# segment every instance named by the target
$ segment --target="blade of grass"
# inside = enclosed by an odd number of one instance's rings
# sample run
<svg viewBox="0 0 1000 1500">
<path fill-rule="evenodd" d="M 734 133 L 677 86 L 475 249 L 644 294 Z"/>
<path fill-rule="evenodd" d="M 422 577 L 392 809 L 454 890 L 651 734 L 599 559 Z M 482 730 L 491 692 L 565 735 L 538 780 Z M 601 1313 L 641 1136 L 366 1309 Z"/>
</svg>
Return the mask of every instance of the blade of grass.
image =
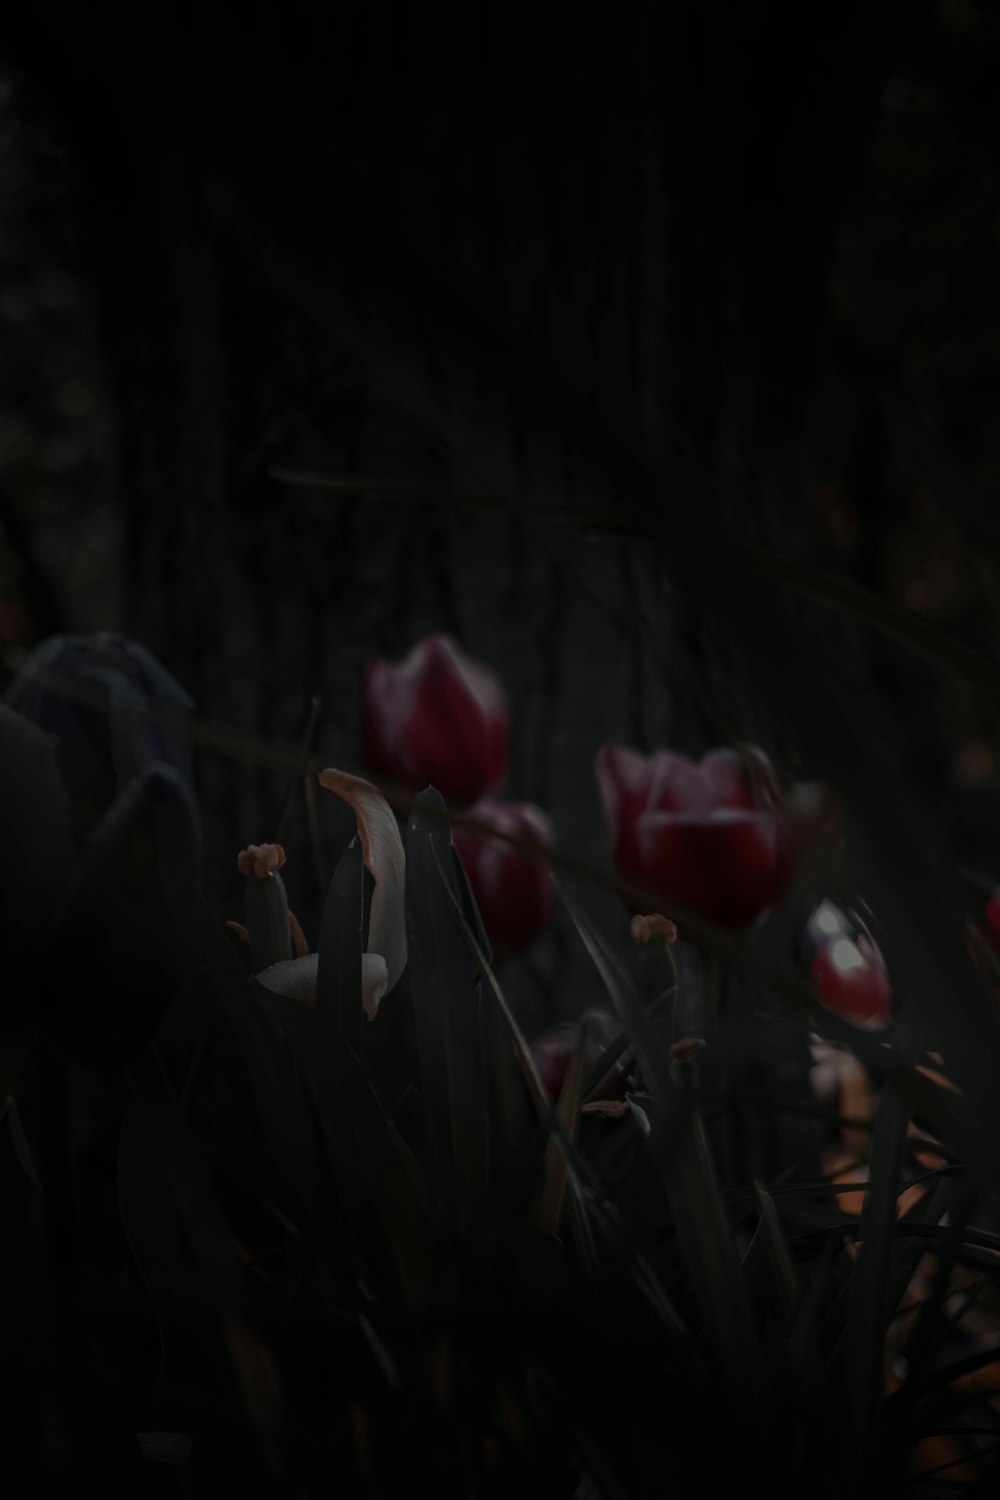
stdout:
<svg viewBox="0 0 1000 1500">
<path fill-rule="evenodd" d="M 406 831 L 406 911 L 409 986 L 414 1005 L 424 1112 L 424 1152 L 433 1189 L 462 1210 L 482 1196 L 488 1182 L 490 1125 L 482 1066 L 483 1047 L 469 955 L 458 933 L 443 893 L 446 889 L 451 902 L 459 902 L 459 890 L 443 801 L 437 792 L 429 789 L 416 797 Z M 440 816 L 427 818 L 426 809 L 432 805 Z"/>
<path fill-rule="evenodd" d="M 891 1084 L 882 1089 L 872 1142 L 871 1162 L 860 1220 L 858 1255 L 852 1279 L 844 1367 L 846 1406 L 851 1425 L 851 1438 L 861 1473 L 873 1473 L 880 1436 L 880 1417 L 883 1391 L 885 1338 L 891 1310 L 887 1305 L 897 1219 L 897 1202 L 901 1187 L 901 1171 L 909 1118 L 904 1100 Z"/>
<path fill-rule="evenodd" d="M 316 1005 L 321 1014 L 327 1015 L 358 1056 L 362 1056 L 364 1015 L 362 1001 L 363 977 L 364 865 L 360 840 L 355 836 L 339 861 L 330 884 L 323 912 L 318 953 L 316 988 Z"/>
<path fill-rule="evenodd" d="M 579 1207 L 583 1203 L 585 1190 L 587 1208 L 597 1219 L 611 1239 L 622 1246 L 627 1256 L 630 1270 L 636 1285 L 664 1328 L 688 1347 L 692 1358 L 700 1365 L 700 1356 L 690 1343 L 688 1331 L 647 1260 L 620 1231 L 617 1217 L 604 1202 L 600 1186 L 562 1128 L 537 1069 L 529 1047 L 493 972 L 468 925 L 464 922 L 459 904 L 452 894 L 453 915 L 497 1009 L 505 1024 L 533 1106 L 540 1124 L 554 1134 L 567 1161 L 571 1186 L 575 1191 L 574 1203 Z M 538 1136 L 538 1150 L 543 1151 L 545 1136 Z M 582 1239 L 577 1213 L 576 1223 Z"/>
<path fill-rule="evenodd" d="M 648 1011 L 634 991 L 610 951 L 560 885 L 552 880 L 603 980 L 626 1031 L 651 1094 L 654 1114 L 651 1146 L 664 1174 L 664 1180 L 682 1251 L 700 1307 L 710 1330 L 717 1358 L 733 1387 L 754 1406 L 763 1394 L 767 1384 L 745 1287 L 700 1115 L 690 1095 L 681 1096 L 670 1075 L 666 1048 L 658 1044 Z"/>
<path fill-rule="evenodd" d="M 757 1181 L 754 1185 L 760 1217 L 760 1228 L 772 1267 L 784 1314 L 789 1326 L 793 1327 L 799 1298 L 799 1288 L 798 1279 L 782 1233 L 773 1198 L 761 1183 Z"/>
<path fill-rule="evenodd" d="M 549 1234 L 556 1234 L 567 1182 L 568 1164 L 554 1136 L 546 1144 L 544 1181 L 537 1221 L 538 1228 Z M 556 1108 L 556 1115 L 568 1139 L 572 1142 L 575 1137 L 579 1114 L 584 1052 L 587 1036 L 586 1017 L 577 1033 Z"/>
</svg>

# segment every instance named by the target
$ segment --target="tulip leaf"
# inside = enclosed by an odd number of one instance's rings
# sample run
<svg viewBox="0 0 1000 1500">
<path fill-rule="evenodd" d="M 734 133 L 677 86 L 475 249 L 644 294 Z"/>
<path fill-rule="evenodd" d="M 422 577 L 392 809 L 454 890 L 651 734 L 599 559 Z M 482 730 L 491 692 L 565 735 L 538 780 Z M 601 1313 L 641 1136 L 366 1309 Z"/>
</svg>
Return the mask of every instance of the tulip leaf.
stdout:
<svg viewBox="0 0 1000 1500">
<path fill-rule="evenodd" d="M 291 1190 L 297 1201 L 285 1209 L 304 1231 L 315 1235 L 320 1227 L 333 1228 L 329 1180 L 288 1042 L 270 1007 L 270 997 L 259 1001 L 215 915 L 202 900 L 199 910 L 202 953 L 207 972 L 201 998 L 210 1010 L 219 1035 L 220 1062 L 240 1103 L 247 1128 L 258 1132 L 263 1160 L 274 1160 L 277 1190 L 284 1196 Z"/>
<path fill-rule="evenodd" d="M 720 1362 L 736 1389 L 754 1401 L 762 1386 L 762 1367 L 745 1287 L 740 1276 L 732 1234 L 716 1178 L 699 1113 L 679 1093 L 670 1075 L 665 1046 L 660 1045 L 648 1011 L 631 987 L 613 955 L 560 886 L 554 881 L 619 1014 L 651 1093 L 654 1156 L 663 1165 L 665 1184 L 684 1260 Z"/>
<path fill-rule="evenodd" d="M 155 1263 L 170 1294 L 181 1302 L 201 1302 L 212 1307 L 242 1307 L 246 1299 L 243 1274 L 229 1230 L 218 1204 L 200 1143 L 180 1118 L 154 1054 L 149 1052 L 131 1062 L 127 1075 L 130 1096 L 123 1117 L 119 1149 L 119 1207 L 130 1242 L 146 1274 Z"/>
<path fill-rule="evenodd" d="M 262 879 L 251 873 L 245 880 L 244 907 L 246 924 L 250 939 L 252 967 L 255 973 L 292 958 L 292 949 L 287 894 L 282 877 L 277 870 L 272 870 Z"/>
<path fill-rule="evenodd" d="M 444 903 L 442 885 L 456 904 L 459 900 L 459 888 L 444 802 L 437 792 L 429 788 L 415 799 L 406 830 L 406 911 L 410 990 L 414 1006 L 424 1117 L 424 1155 L 437 1193 L 466 1202 L 480 1197 L 488 1180 L 490 1127 L 484 1073 L 483 1042 L 469 954 Z"/>
<path fill-rule="evenodd" d="M 658 1039 L 650 1015 L 642 1001 L 637 995 L 601 936 L 589 923 L 559 881 L 550 877 L 604 983 L 615 1010 L 627 1034 L 629 1042 L 648 1085 L 655 1109 L 654 1132 L 659 1135 L 661 1121 L 668 1102 L 675 1091 L 669 1071 L 665 1047 Z"/>
<path fill-rule="evenodd" d="M 547 1143 L 545 1155 L 545 1174 L 536 1226 L 545 1233 L 556 1234 L 566 1185 L 568 1165 L 556 1138 L 552 1137 Z M 584 1021 L 577 1032 L 556 1107 L 557 1118 L 568 1139 L 573 1141 L 578 1123 L 585 1047 L 587 1038 L 586 1025 Z"/>
<path fill-rule="evenodd" d="M 868 1463 L 874 1459 L 883 1376 L 885 1339 L 890 1312 L 888 1291 L 897 1221 L 897 1211 L 908 1122 L 905 1100 L 890 1083 L 882 1088 L 872 1141 L 871 1160 L 859 1227 L 860 1244 L 852 1282 L 844 1368 L 847 1402 L 857 1454 Z"/>
<path fill-rule="evenodd" d="M 373 1201 L 381 1229 L 378 1238 L 389 1253 L 405 1292 L 415 1294 L 426 1279 L 428 1250 L 433 1238 L 433 1226 L 422 1197 L 420 1170 L 389 1117 L 353 1049 L 336 1028 L 330 1016 L 283 996 L 268 996 L 268 1008 L 289 1043 L 312 1102 L 312 1108 L 332 1160 L 336 1183 L 347 1197 L 358 1226 L 368 1223 Z M 371 1229 L 358 1235 L 360 1244 L 370 1237 Z M 376 1254 L 378 1247 L 372 1242 L 367 1247 Z"/>
<path fill-rule="evenodd" d="M 445 888 L 451 899 L 453 917 L 508 1033 L 539 1124 L 535 1132 L 522 1142 L 517 1154 L 528 1170 L 543 1156 L 551 1132 L 568 1165 L 574 1232 L 581 1260 L 587 1265 L 591 1256 L 591 1238 L 585 1215 L 589 1212 L 601 1224 L 610 1240 L 620 1245 L 625 1253 L 629 1274 L 644 1300 L 671 1337 L 687 1342 L 689 1334 L 647 1259 L 622 1230 L 617 1218 L 608 1212 L 600 1184 L 584 1158 L 569 1139 L 552 1105 L 527 1043 L 490 966 L 461 913 L 457 898 L 445 881 Z M 518 1193 L 518 1172 L 508 1172 L 512 1202 Z M 495 1203 L 489 1210 L 491 1219 L 498 1221 Z"/>
<path fill-rule="evenodd" d="M 36 1190 L 41 1193 L 43 1189 L 34 1162 L 30 1146 L 21 1121 L 17 1100 L 13 1096 L 8 1095 L 0 1112 L 0 1131 L 8 1141 L 21 1171 Z"/>
<path fill-rule="evenodd" d="M 394 988 L 407 964 L 407 940 L 405 855 L 395 816 L 385 798 L 372 783 L 334 768 L 328 768 L 318 773 L 317 781 L 347 802 L 355 815 L 364 863 L 376 883 L 371 900 L 367 949 L 369 954 L 381 956 L 386 966 L 386 993 Z M 368 1008 L 369 1017 L 373 1015 L 381 995 L 380 991 Z"/>
<path fill-rule="evenodd" d="M 187 786 L 171 768 L 161 762 L 148 768 L 104 816 L 90 840 L 84 866 L 48 948 L 45 987 L 57 997 L 52 1022 L 56 1044 L 78 1059 L 103 1063 L 133 1054 L 151 1038 L 178 985 L 188 976 L 194 960 L 194 915 L 200 887 L 198 818 Z"/>
<path fill-rule="evenodd" d="M 57 770 L 55 741 L 39 727 L 0 702 L 0 838 L 4 851 L 0 888 L 0 961 L 9 962 L 17 953 L 28 952 L 43 938 L 65 897 L 75 873 L 77 858 L 70 832 L 71 821 L 69 797 Z"/>
<path fill-rule="evenodd" d="M 769 1192 L 758 1182 L 755 1187 L 760 1217 L 758 1231 L 761 1235 L 772 1269 L 786 1320 L 789 1326 L 793 1324 L 799 1297 L 798 1279 L 781 1228 L 774 1201 Z"/>
<path fill-rule="evenodd" d="M 356 836 L 342 855 L 331 880 L 322 918 L 316 988 L 316 1004 L 320 1012 L 331 1017 L 336 1027 L 360 1056 L 363 1043 L 362 968 L 364 909 L 364 861 L 360 841 Z"/>
<path fill-rule="evenodd" d="M 492 949 L 467 872 L 458 851 L 452 843 L 453 864 L 458 884 L 462 913 L 488 963 L 492 963 L 493 957 Z"/>
</svg>

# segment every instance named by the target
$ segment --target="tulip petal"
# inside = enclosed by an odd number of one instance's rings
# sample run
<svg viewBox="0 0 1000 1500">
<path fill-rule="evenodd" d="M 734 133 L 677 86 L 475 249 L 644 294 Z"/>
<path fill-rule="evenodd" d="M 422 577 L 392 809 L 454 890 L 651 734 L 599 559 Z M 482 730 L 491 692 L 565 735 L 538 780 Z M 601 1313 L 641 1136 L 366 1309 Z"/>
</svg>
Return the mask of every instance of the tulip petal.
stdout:
<svg viewBox="0 0 1000 1500">
<path fill-rule="evenodd" d="M 314 953 L 300 958 L 289 959 L 273 964 L 256 975 L 256 982 L 274 993 L 311 1003 L 315 1002 L 318 955 Z"/>
<path fill-rule="evenodd" d="M 672 752 L 659 751 L 649 758 L 650 774 L 645 806 L 663 811 L 708 816 L 714 805 L 712 784 L 709 776 L 701 767 L 682 755 Z"/>
<path fill-rule="evenodd" d="M 788 852 L 776 820 L 766 812 L 753 813 L 722 809 L 707 818 L 658 812 L 647 813 L 637 821 L 639 868 L 628 872 L 673 898 L 676 903 L 722 927 L 737 928 L 749 925 L 778 897 L 791 871 Z"/>
<path fill-rule="evenodd" d="M 429 779 L 447 796 L 466 803 L 497 786 L 505 773 L 508 754 L 506 708 L 500 683 L 487 668 L 462 654 L 448 637 L 439 636 L 423 641 L 400 671 L 407 673 L 410 699 L 406 716 L 400 718 L 396 754 L 406 777 L 414 786 Z"/>
<path fill-rule="evenodd" d="M 718 748 L 706 754 L 701 761 L 701 770 L 708 780 L 711 789 L 713 805 L 717 807 L 727 807 L 753 810 L 755 806 L 753 794 L 744 759 L 737 751 L 727 748 Z M 756 752 L 765 760 L 761 752 Z"/>
<path fill-rule="evenodd" d="M 379 953 L 366 952 L 362 957 L 362 1003 L 366 1016 L 370 1021 L 374 1018 L 381 1000 L 390 987 L 388 969 L 385 958 Z"/>
<path fill-rule="evenodd" d="M 596 757 L 595 770 L 615 863 L 635 859 L 634 823 L 645 802 L 650 773 L 648 758 L 629 748 L 617 746 L 603 746 Z"/>
<path fill-rule="evenodd" d="M 386 969 L 386 984 L 378 997 L 394 988 L 406 965 L 407 955 L 405 920 L 405 854 L 394 814 L 383 795 L 368 781 L 333 768 L 326 768 L 316 776 L 320 784 L 349 803 L 355 815 L 364 863 L 375 881 L 369 920 L 368 955 L 382 955 Z M 375 995 L 375 983 L 370 990 L 365 990 L 366 995 Z"/>
</svg>

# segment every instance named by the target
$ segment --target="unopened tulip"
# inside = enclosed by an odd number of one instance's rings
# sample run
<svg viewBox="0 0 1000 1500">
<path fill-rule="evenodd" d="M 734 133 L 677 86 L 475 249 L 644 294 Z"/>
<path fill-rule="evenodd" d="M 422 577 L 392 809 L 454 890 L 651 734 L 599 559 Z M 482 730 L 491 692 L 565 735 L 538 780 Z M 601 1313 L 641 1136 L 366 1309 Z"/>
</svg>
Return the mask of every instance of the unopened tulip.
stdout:
<svg viewBox="0 0 1000 1500">
<path fill-rule="evenodd" d="M 558 1100 L 574 1051 L 578 1044 L 582 1022 L 577 1020 L 558 1023 L 540 1034 L 531 1044 L 532 1057 L 544 1087 L 553 1101 Z M 593 1067 L 617 1033 L 613 1018 L 602 1012 L 590 1012 L 587 1017 L 583 1051 L 584 1074 Z M 598 1098 L 622 1091 L 627 1075 L 622 1066 L 624 1056 L 612 1064 L 599 1086 L 593 1092 Z"/>
<path fill-rule="evenodd" d="M 830 901 L 824 901 L 814 912 L 806 929 L 805 945 L 809 961 L 809 974 L 817 998 L 825 1009 L 856 1026 L 883 1029 L 891 1025 L 893 1018 L 893 994 L 884 960 L 868 929 L 856 914 L 844 912 Z"/>
<path fill-rule="evenodd" d="M 484 838 L 458 825 L 453 831 L 453 841 L 467 873 L 485 927 L 498 961 L 528 949 L 551 923 L 555 902 L 544 859 L 531 860 L 503 839 Z M 469 809 L 469 816 L 536 849 L 540 855 L 553 839 L 552 825 L 546 815 L 532 804 L 483 800 Z"/>
<path fill-rule="evenodd" d="M 370 661 L 365 672 L 362 711 L 362 755 L 368 768 L 395 777 L 418 791 L 429 785 L 456 802 L 467 804 L 497 788 L 506 774 L 509 752 L 509 731 L 506 700 L 499 680 L 488 667 L 463 653 L 449 635 L 439 634 L 422 638 L 402 662 L 395 664 L 383 659 Z"/>
</svg>

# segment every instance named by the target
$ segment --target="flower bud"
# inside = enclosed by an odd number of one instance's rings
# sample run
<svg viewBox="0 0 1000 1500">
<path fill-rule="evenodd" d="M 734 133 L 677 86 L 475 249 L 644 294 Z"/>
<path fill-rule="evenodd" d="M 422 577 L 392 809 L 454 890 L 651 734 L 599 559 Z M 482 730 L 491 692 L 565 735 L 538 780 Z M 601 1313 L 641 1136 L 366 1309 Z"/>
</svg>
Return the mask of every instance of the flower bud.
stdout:
<svg viewBox="0 0 1000 1500">
<path fill-rule="evenodd" d="M 557 1023 L 539 1035 L 531 1044 L 531 1053 L 543 1085 L 553 1101 L 558 1100 L 583 1023 L 578 1020 Z M 584 1044 L 583 1059 L 584 1074 L 594 1066 L 617 1033 L 612 1017 L 603 1012 L 591 1011 L 586 1018 L 587 1033 Z M 610 1066 L 604 1077 L 592 1093 L 597 1098 L 607 1097 L 616 1092 L 621 1094 L 624 1078 L 623 1056 Z"/>
<path fill-rule="evenodd" d="M 439 634 L 423 638 L 400 664 L 381 659 L 369 662 L 365 673 L 362 710 L 362 753 L 365 764 L 420 791 L 429 784 L 454 802 L 468 804 L 497 787 L 506 775 L 509 751 L 509 730 L 506 702 L 500 681 L 488 667 L 464 654 L 450 636 Z"/>
<path fill-rule="evenodd" d="M 461 859 L 497 960 L 525 951 L 541 936 L 553 918 L 554 898 L 544 859 L 531 860 L 504 840 L 490 840 L 458 825 L 453 829 L 453 842 Z M 484 800 L 471 807 L 469 816 L 542 851 L 552 842 L 552 825 L 546 815 L 532 804 Z"/>
<path fill-rule="evenodd" d="M 827 899 L 815 909 L 806 925 L 803 948 L 815 994 L 821 1005 L 833 1014 L 855 1025 L 866 1028 L 883 1029 L 892 1024 L 894 1009 L 892 990 L 884 960 L 871 934 L 857 913 L 844 911 Z"/>
</svg>

